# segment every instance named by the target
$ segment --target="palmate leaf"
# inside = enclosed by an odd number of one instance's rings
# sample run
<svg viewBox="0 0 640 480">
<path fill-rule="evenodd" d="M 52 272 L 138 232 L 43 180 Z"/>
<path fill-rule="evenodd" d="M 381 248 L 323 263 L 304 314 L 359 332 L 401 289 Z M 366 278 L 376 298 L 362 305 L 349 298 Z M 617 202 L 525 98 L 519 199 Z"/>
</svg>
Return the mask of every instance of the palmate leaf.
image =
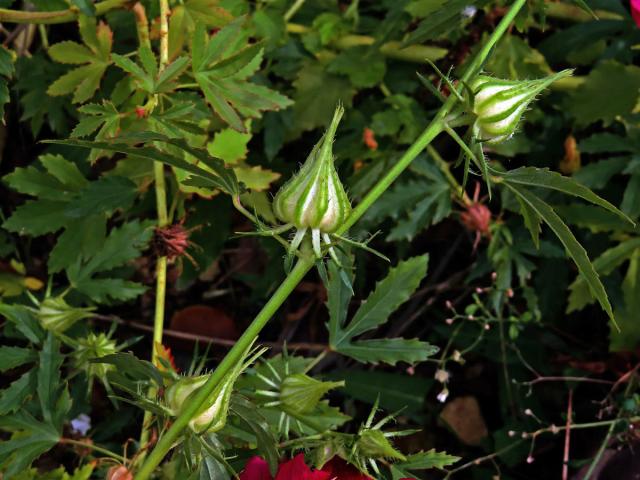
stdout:
<svg viewBox="0 0 640 480">
<path fill-rule="evenodd" d="M 16 437 L 0 443 L 0 465 L 10 460 L 3 472 L 7 478 L 11 478 L 20 471 L 25 469 L 38 457 L 56 445 L 60 437 L 59 431 L 49 423 L 40 422 L 24 409 L 16 413 L 0 417 L 0 430 L 17 433 Z"/>
<path fill-rule="evenodd" d="M 575 262 L 582 276 L 589 286 L 591 291 L 611 320 L 615 322 L 613 311 L 604 287 L 585 250 L 575 237 L 571 231 L 553 209 L 553 208 L 531 192 L 516 183 L 505 182 L 506 186 L 524 203 L 530 207 L 529 215 L 534 213 L 546 223 L 553 231 L 564 246 L 569 255 Z"/>
<path fill-rule="evenodd" d="M 102 245 L 99 251 L 86 260 L 80 257 L 67 269 L 67 274 L 70 284 L 77 290 L 92 298 L 95 302 L 106 302 L 110 299 L 123 300 L 131 299 L 144 292 L 145 287 L 137 283 L 128 281 L 118 278 L 98 278 L 94 276 L 121 266 L 140 256 L 142 250 L 146 248 L 153 235 L 153 222 L 149 221 L 142 222 L 135 220 L 112 230 Z"/>
<path fill-rule="evenodd" d="M 388 321 L 390 315 L 403 303 L 408 300 L 426 274 L 428 261 L 428 256 L 424 255 L 401 262 L 390 270 L 386 278 L 379 282 L 374 290 L 357 311 L 350 322 L 346 322 L 347 308 L 351 295 L 351 291 L 337 266 L 332 262 L 329 266 L 330 274 L 327 305 L 329 309 L 330 319 L 328 325 L 331 349 L 363 362 L 374 363 L 383 362 L 393 365 L 399 361 L 414 363 L 423 360 L 437 352 L 437 348 L 427 343 L 412 339 L 393 338 L 389 339 L 353 340 L 357 336 L 374 329 Z"/>
<path fill-rule="evenodd" d="M 255 73 L 262 59 L 262 48 L 257 44 L 246 46 L 245 34 L 242 28 L 245 19 L 238 19 L 223 28 L 209 39 L 204 24 L 198 24 L 195 29 L 192 45 L 192 68 L 194 76 L 206 99 L 217 115 L 234 129 L 243 132 L 247 131 L 242 118 L 258 118 L 262 111 L 283 109 L 292 104 L 290 99 L 264 86 L 249 82 L 248 78 Z"/>
<path fill-rule="evenodd" d="M 77 65 L 81 65 L 60 77 L 48 87 L 47 93 L 52 96 L 60 96 L 73 93 L 73 103 L 83 103 L 91 98 L 99 87 L 103 76 L 112 59 L 110 59 L 113 37 L 111 29 L 104 23 L 96 24 L 95 18 L 81 16 L 80 25 L 81 35 L 85 45 L 70 41 L 64 41 L 53 45 L 49 48 L 48 52 L 52 59 L 61 63 Z"/>
</svg>

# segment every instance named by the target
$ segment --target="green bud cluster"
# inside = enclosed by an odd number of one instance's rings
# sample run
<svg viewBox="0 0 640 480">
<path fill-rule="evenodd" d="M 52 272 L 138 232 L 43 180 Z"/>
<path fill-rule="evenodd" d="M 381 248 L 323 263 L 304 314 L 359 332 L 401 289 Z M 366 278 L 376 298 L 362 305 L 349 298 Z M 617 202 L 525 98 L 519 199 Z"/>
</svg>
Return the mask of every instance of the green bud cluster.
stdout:
<svg viewBox="0 0 640 480">
<path fill-rule="evenodd" d="M 505 80 L 483 75 L 478 76 L 471 86 L 473 93 L 473 112 L 476 116 L 474 127 L 474 133 L 480 141 L 497 144 L 506 140 L 514 134 L 522 116 L 528 106 L 540 92 L 557 80 L 571 75 L 573 70 L 565 70 L 540 79 L 520 81 L 516 80 Z"/>
<path fill-rule="evenodd" d="M 351 207 L 348 197 L 341 183 L 334 165 L 332 146 L 337 128 L 344 111 L 343 107 L 339 105 L 336 109 L 330 126 L 319 142 L 314 147 L 311 153 L 297 174 L 292 177 L 276 194 L 273 204 L 274 213 L 281 221 L 292 224 L 299 229 L 316 229 L 323 233 L 334 233 L 350 214 Z"/>
<path fill-rule="evenodd" d="M 75 367 L 86 372 L 89 378 L 97 378 L 106 383 L 106 374 L 115 367 L 111 364 L 90 362 L 90 360 L 103 357 L 115 353 L 119 350 L 116 342 L 103 333 L 97 335 L 93 333 L 89 333 L 86 337 L 79 339 L 73 353 L 73 358 Z"/>
</svg>

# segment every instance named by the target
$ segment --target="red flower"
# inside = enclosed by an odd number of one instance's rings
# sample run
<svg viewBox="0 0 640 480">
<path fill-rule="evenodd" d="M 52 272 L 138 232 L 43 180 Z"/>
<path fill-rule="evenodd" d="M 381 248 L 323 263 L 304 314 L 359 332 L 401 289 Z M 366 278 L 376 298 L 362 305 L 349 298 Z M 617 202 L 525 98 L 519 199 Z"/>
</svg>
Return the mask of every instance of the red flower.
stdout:
<svg viewBox="0 0 640 480">
<path fill-rule="evenodd" d="M 273 480 L 269 470 L 269 465 L 265 460 L 258 456 L 254 456 L 246 462 L 245 468 L 238 478 L 241 480 Z"/>
<path fill-rule="evenodd" d="M 340 480 L 372 480 L 370 477 L 362 473 L 356 468 L 338 456 L 334 456 L 330 461 L 326 463 L 322 469 L 322 471 L 327 472 L 331 480 L 335 479 Z"/>
<path fill-rule="evenodd" d="M 631 10 L 632 16 L 637 25 L 640 27 L 640 0 L 630 0 Z"/>
<path fill-rule="evenodd" d="M 304 454 L 298 454 L 292 459 L 279 465 L 275 480 L 330 480 L 329 472 L 317 470 L 313 471 L 304 463 Z M 240 475 L 240 480 L 274 480 L 270 473 L 268 463 L 260 457 L 256 456 L 250 459 L 247 463 L 244 470 Z"/>
</svg>

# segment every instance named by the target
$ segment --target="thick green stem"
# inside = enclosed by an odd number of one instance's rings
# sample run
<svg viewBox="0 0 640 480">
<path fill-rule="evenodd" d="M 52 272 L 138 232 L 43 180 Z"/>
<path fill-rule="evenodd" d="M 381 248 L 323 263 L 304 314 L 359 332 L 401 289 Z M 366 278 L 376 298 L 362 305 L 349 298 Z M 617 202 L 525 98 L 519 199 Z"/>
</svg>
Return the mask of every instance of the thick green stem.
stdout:
<svg viewBox="0 0 640 480">
<path fill-rule="evenodd" d="M 262 329 L 314 264 L 314 259 L 310 256 L 304 256 L 298 260 L 295 266 L 234 346 L 228 353 L 198 392 L 185 403 L 182 413 L 178 416 L 173 424 L 161 438 L 136 475 L 136 480 L 147 480 L 178 439 L 182 432 L 230 369 L 239 361 L 246 350 L 257 337 Z M 386 190 L 391 184 L 436 136 L 443 131 L 445 119 L 456 103 L 456 98 L 452 94 L 426 129 L 401 158 L 372 189 L 352 212 L 346 223 L 338 230 L 337 234 L 343 234 L 360 219 L 367 210 Z M 481 50 L 468 67 L 461 80 L 466 83 L 479 71 L 493 47 L 506 31 L 517 14 L 524 5 L 527 0 L 515 0 L 510 10 L 503 18 Z"/>
<path fill-rule="evenodd" d="M 160 439 L 158 443 L 136 475 L 136 480 L 145 480 L 149 478 L 155 468 L 161 461 L 177 440 L 182 432 L 187 426 L 190 420 L 199 410 L 201 406 L 209 397 L 219 382 L 224 376 L 240 359 L 246 350 L 256 338 L 262 329 L 315 263 L 312 257 L 305 257 L 297 262 L 295 266 L 271 298 L 211 375 L 203 387 L 186 403 L 182 412 L 170 428 Z"/>
<path fill-rule="evenodd" d="M 51 11 L 37 11 L 33 12 L 7 9 L 0 9 L 0 23 L 23 23 L 46 24 L 52 24 L 65 23 L 75 21 L 78 17 L 80 12 L 75 6 L 67 10 Z M 96 16 L 102 15 L 112 10 L 123 7 L 129 3 L 129 0 L 106 0 L 95 4 Z"/>
</svg>

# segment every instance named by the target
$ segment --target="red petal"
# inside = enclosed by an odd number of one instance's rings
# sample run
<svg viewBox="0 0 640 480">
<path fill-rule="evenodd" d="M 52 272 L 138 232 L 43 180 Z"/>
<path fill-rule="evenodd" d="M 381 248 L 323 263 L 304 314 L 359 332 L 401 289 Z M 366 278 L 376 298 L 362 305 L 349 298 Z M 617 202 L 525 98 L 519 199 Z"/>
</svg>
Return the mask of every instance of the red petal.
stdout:
<svg viewBox="0 0 640 480">
<path fill-rule="evenodd" d="M 637 25 L 640 27 L 640 0 L 631 0 L 630 5 L 631 3 L 631 10 L 632 16 Z"/>
<path fill-rule="evenodd" d="M 254 456 L 246 462 L 245 468 L 238 478 L 241 480 L 274 480 L 270 473 L 268 463 L 262 458 L 258 456 Z"/>
<path fill-rule="evenodd" d="M 329 460 L 321 470 L 329 474 L 328 479 L 333 480 L 333 479 L 340 480 L 372 480 L 372 478 L 362 473 L 355 467 L 338 456 L 334 456 L 330 461 Z"/>
<path fill-rule="evenodd" d="M 275 480 L 329 480 L 330 477 L 328 472 L 320 471 L 312 471 L 305 463 L 303 453 L 297 455 L 291 460 L 280 464 Z"/>
</svg>

